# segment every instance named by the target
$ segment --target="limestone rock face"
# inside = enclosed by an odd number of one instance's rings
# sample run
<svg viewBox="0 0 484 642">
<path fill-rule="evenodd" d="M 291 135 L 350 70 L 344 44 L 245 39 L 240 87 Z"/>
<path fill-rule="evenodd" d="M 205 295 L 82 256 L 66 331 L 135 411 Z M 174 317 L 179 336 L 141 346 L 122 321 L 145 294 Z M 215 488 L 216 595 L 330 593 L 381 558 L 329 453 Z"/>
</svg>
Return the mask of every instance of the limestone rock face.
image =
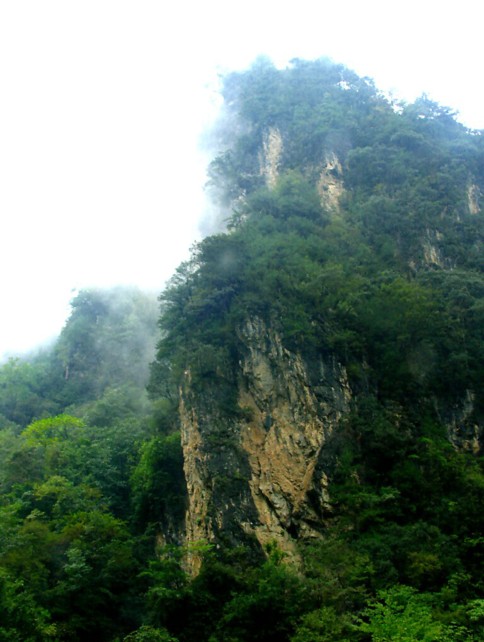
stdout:
<svg viewBox="0 0 484 642">
<path fill-rule="evenodd" d="M 343 177 L 343 170 L 341 164 L 335 153 L 331 152 L 326 154 L 325 162 L 320 173 L 317 187 L 321 202 L 322 207 L 333 212 L 338 212 L 340 200 L 344 192 Z"/>
<path fill-rule="evenodd" d="M 259 156 L 260 173 L 264 177 L 266 185 L 269 189 L 273 189 L 278 181 L 283 149 L 283 143 L 280 131 L 276 128 L 272 127 L 265 133 L 262 146 L 262 150 Z"/>
<path fill-rule="evenodd" d="M 444 258 L 440 245 L 443 240 L 443 234 L 436 230 L 426 229 L 426 235 L 423 242 L 423 261 L 424 265 L 432 267 L 433 266 L 444 268 L 446 267 L 449 261 Z"/>
<path fill-rule="evenodd" d="M 348 410 L 350 391 L 344 369 L 332 361 L 312 364 L 316 372 L 310 372 L 302 357 L 285 349 L 278 335 L 257 319 L 247 323 L 240 333 L 247 352 L 241 364 L 243 374 L 239 400 L 242 406 L 250 409 L 251 420 L 242 425 L 240 431 L 241 446 L 247 455 L 250 469 L 249 485 L 258 518 L 253 530 L 261 545 L 273 539 L 288 553 L 292 550 L 292 536 L 302 537 L 317 536 L 326 511 L 330 511 L 326 473 L 318 469 L 321 451 L 344 413 Z"/>
<path fill-rule="evenodd" d="M 481 192 L 479 188 L 476 184 L 472 183 L 468 185 L 467 196 L 469 213 L 472 215 L 478 215 L 481 211 L 480 204 L 480 200 L 482 196 Z"/>
<path fill-rule="evenodd" d="M 449 407 L 444 408 L 442 403 L 436 408 L 443 422 L 447 427 L 447 432 L 450 443 L 458 450 L 470 452 L 476 455 L 482 452 L 484 441 L 484 430 L 483 426 L 473 419 L 475 406 L 475 391 L 468 389 L 460 402 Z"/>
<path fill-rule="evenodd" d="M 311 363 L 300 355 L 287 350 L 276 332 L 259 319 L 251 319 L 238 331 L 241 345 L 237 389 L 239 411 L 236 416 L 228 416 L 222 411 L 216 383 L 208 381 L 203 394 L 192 392 L 189 376 L 181 393 L 182 438 L 188 494 L 188 507 L 186 519 L 187 542 L 201 540 L 232 542 L 257 541 L 261 546 L 273 540 L 290 556 L 295 556 L 294 538 L 318 537 L 324 527 L 325 516 L 331 511 L 327 474 L 322 459 L 322 454 L 341 419 L 348 410 L 351 393 L 344 369 L 330 357 Z M 192 560 L 192 570 L 197 571 L 197 560 Z"/>
</svg>

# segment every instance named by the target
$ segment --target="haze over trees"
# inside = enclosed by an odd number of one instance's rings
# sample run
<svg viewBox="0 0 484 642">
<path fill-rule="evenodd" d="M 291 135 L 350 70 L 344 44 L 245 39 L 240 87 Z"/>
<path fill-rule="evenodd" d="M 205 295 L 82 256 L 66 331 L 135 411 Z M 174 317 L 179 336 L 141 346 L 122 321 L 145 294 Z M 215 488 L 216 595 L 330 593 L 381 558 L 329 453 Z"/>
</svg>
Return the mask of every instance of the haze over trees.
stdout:
<svg viewBox="0 0 484 642">
<path fill-rule="evenodd" d="M 483 532 L 484 478 L 482 466 L 484 283 L 482 272 L 482 194 L 484 190 L 484 146 L 482 133 L 465 129 L 450 110 L 423 97 L 412 104 L 396 104 L 381 94 L 371 81 L 329 61 L 294 61 L 282 71 L 263 58 L 247 71 L 228 74 L 223 85 L 224 113 L 216 133 L 219 151 L 210 167 L 211 191 L 226 213 L 227 229 L 196 244 L 190 260 L 180 266 L 157 303 L 137 290 L 81 291 L 73 302 L 71 315 L 54 347 L 27 360 L 11 360 L 0 369 L 0 640 L 230 642 L 293 642 L 414 640 L 475 641 L 484 639 Z M 274 545 L 185 542 L 183 531 L 187 498 L 178 408 L 180 382 L 189 371 L 193 394 L 204 397 L 209 381 L 222 418 L 245 417 L 237 395 L 241 324 L 258 317 L 277 331 L 288 351 L 308 356 L 330 355 L 345 368 L 352 392 L 351 407 L 329 449 L 331 515 L 320 525 L 321 539 L 297 540 L 299 564 L 295 565 Z M 203 561 L 196 577 L 186 573 L 186 557 L 197 554 Z M 232 436 L 213 432 L 214 450 Z"/>
</svg>

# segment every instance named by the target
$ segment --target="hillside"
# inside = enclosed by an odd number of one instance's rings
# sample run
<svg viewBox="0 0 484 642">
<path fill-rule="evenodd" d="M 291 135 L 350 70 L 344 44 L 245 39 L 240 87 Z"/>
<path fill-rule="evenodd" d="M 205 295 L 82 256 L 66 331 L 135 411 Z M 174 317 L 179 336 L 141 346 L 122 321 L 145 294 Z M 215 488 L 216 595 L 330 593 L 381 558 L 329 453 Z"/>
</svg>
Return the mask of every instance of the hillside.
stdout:
<svg viewBox="0 0 484 642">
<path fill-rule="evenodd" d="M 209 170 L 210 190 L 221 212 L 224 230 L 201 241 L 161 295 L 160 333 L 146 396 L 147 370 L 154 322 L 151 305 L 137 294 L 125 308 L 101 296 L 81 292 L 64 331 L 52 351 L 34 361 L 6 364 L 0 373 L 2 528 L 0 540 L 0 603 L 6 616 L 0 624 L 0 640 L 167 640 L 183 642 L 321 642 L 327 640 L 481 640 L 483 635 L 483 356 L 482 196 L 484 192 L 484 144 L 481 132 L 467 130 L 450 110 L 423 97 L 412 104 L 393 103 L 365 78 L 329 61 L 294 61 L 283 71 L 261 58 L 249 70 L 224 77 L 224 108 L 213 136 L 218 150 Z"/>
<path fill-rule="evenodd" d="M 227 232 L 207 238 L 198 246 L 190 262 L 182 266 L 163 297 L 167 307 L 161 320 L 165 334 L 159 346 L 157 365 L 160 373 L 168 362 L 175 383 L 182 386 L 180 412 L 189 498 L 188 539 L 221 537 L 234 542 L 254 537 L 263 545 L 274 538 L 287 553 L 294 553 L 301 538 L 324 532 L 332 515 L 331 480 L 339 475 L 343 450 L 349 477 L 356 473 L 376 491 L 395 486 L 394 471 L 418 453 L 422 440 L 433 438 L 477 454 L 482 436 L 482 274 L 479 270 L 482 218 L 478 200 L 484 185 L 482 137 L 458 124 L 447 110 L 423 98 L 410 106 L 392 105 L 369 82 L 326 62 L 297 62 L 282 72 L 262 60 L 251 71 L 229 76 L 224 87 L 228 116 L 233 125 L 219 134 L 226 148 L 211 164 L 212 187 L 234 210 Z"/>
</svg>

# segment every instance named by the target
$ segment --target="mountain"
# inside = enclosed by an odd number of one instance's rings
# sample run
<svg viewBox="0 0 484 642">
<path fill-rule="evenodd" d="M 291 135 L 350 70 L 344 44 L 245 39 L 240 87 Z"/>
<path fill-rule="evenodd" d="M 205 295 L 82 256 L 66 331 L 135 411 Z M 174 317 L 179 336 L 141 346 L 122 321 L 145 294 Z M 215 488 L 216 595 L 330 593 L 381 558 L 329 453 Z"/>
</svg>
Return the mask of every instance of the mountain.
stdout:
<svg viewBox="0 0 484 642">
<path fill-rule="evenodd" d="M 149 376 L 149 363 L 153 358 L 157 336 L 158 305 L 155 296 L 146 294 L 135 288 L 118 287 L 110 290 L 81 290 L 71 303 L 71 314 L 54 345 L 24 358 L 12 359 L 0 369 L 0 421 L 6 425 L 11 422 L 21 429 L 33 420 L 67 411 L 84 413 L 83 404 L 98 402 L 106 395 L 121 388 L 136 390 L 137 396 L 143 395 Z"/>
<path fill-rule="evenodd" d="M 479 454 L 482 444 L 483 279 L 481 270 L 482 216 L 480 202 L 484 188 L 484 152 L 482 135 L 459 124 L 449 110 L 423 97 L 410 105 L 392 103 L 367 80 L 324 60 L 313 62 L 295 61 L 283 71 L 262 59 L 249 71 L 228 75 L 224 86 L 225 112 L 217 136 L 221 152 L 210 165 L 211 187 L 219 202 L 233 211 L 226 231 L 203 240 L 164 293 L 163 334 L 153 372 L 153 389 L 168 367 L 175 386 L 181 390 L 179 411 L 188 499 L 185 537 L 189 542 L 200 540 L 266 545 L 274 541 L 288 556 L 297 558 L 301 540 L 322 537 L 346 505 L 336 498 L 353 478 L 353 493 L 372 492 L 373 510 L 385 514 L 386 493 L 399 498 L 399 511 L 411 510 L 415 521 L 429 510 L 420 503 L 428 471 L 418 463 L 429 446 Z M 195 571 L 202 560 L 191 558 Z"/>
<path fill-rule="evenodd" d="M 467 130 L 450 110 L 423 96 L 411 105 L 391 101 L 368 80 L 328 60 L 294 61 L 284 70 L 261 58 L 247 71 L 228 74 L 223 83 L 224 108 L 210 138 L 217 150 L 210 166 L 208 186 L 219 213 L 219 231 L 197 244 L 157 301 L 135 290 L 83 291 L 73 301 L 71 315 L 54 347 L 30 359 L 12 361 L 0 368 L 0 640 L 142 642 L 302 642 L 411 640 L 476 641 L 484 637 L 483 506 L 484 501 L 482 364 L 484 321 L 482 260 L 484 145 L 482 132 Z"/>
</svg>

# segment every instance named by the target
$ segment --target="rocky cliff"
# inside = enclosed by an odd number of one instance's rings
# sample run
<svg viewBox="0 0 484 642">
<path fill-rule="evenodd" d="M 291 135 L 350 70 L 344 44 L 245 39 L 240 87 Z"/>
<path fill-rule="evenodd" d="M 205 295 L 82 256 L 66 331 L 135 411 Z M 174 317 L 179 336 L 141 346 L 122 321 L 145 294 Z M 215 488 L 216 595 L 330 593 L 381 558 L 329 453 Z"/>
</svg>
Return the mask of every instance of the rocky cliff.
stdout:
<svg viewBox="0 0 484 642">
<path fill-rule="evenodd" d="M 476 454 L 482 442 L 483 409 L 482 386 L 483 307 L 481 198 L 484 191 L 484 147 L 482 137 L 466 130 L 445 109 L 424 98 L 409 106 L 391 105 L 367 80 L 325 62 L 297 63 L 283 72 L 263 65 L 245 74 L 234 74 L 227 80 L 227 120 L 234 123 L 210 169 L 211 183 L 231 206 L 228 231 L 202 240 L 164 294 L 163 334 L 155 366 L 160 382 L 168 371 L 171 384 L 179 389 L 179 412 L 187 489 L 185 541 L 209 540 L 221 545 L 247 543 L 258 551 L 272 541 L 295 559 L 299 540 L 320 537 L 343 505 L 333 489 L 349 474 L 358 487 L 352 491 L 378 503 L 382 488 L 395 487 L 402 496 L 409 490 L 401 477 L 419 475 L 410 468 L 425 459 L 424 443 Z M 343 473 L 340 454 L 344 448 L 349 458 Z M 194 572 L 201 561 L 193 555 L 190 562 Z"/>
<path fill-rule="evenodd" d="M 190 376 L 187 371 L 181 394 L 180 407 L 188 504 L 186 523 L 186 536 L 188 541 L 223 539 L 233 542 L 256 540 L 262 547 L 273 541 L 290 556 L 296 556 L 295 543 L 297 539 L 318 536 L 322 531 L 326 517 L 331 511 L 327 472 L 322 464 L 322 453 L 349 407 L 351 392 L 345 370 L 330 356 L 308 363 L 303 356 L 285 348 L 279 335 L 259 318 L 248 320 L 239 330 L 242 357 L 239 363 L 238 382 L 238 403 L 241 417 L 230 418 L 221 413 L 217 393 L 208 382 L 206 393 L 198 396 L 191 391 Z M 193 558 L 192 563 L 196 571 L 197 560 Z"/>
</svg>

